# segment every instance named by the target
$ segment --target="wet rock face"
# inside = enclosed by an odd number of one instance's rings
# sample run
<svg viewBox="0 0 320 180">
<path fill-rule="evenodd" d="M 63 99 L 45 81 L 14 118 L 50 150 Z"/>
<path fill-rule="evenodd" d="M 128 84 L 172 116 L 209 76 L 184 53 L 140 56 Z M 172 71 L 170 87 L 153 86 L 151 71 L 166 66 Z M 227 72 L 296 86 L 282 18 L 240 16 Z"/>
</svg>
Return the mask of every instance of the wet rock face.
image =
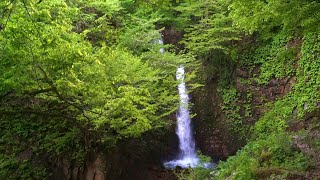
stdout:
<svg viewBox="0 0 320 180">
<path fill-rule="evenodd" d="M 179 42 L 183 37 L 183 32 L 179 31 L 172 27 L 165 27 L 165 28 L 161 33 L 163 37 L 164 44 L 169 44 L 174 45 L 175 48 L 176 46 L 177 53 L 179 49 L 183 49 L 184 47 L 184 45 L 179 43 Z"/>
<path fill-rule="evenodd" d="M 103 180 L 107 179 L 105 172 L 105 168 L 106 162 L 104 159 L 102 154 L 91 153 L 88 157 L 86 161 L 85 166 L 86 167 L 82 168 L 81 167 L 71 163 L 65 159 L 58 159 L 55 163 L 55 165 L 52 170 L 53 171 L 53 175 L 50 179 L 55 180 L 53 179 L 68 180 Z"/>
<path fill-rule="evenodd" d="M 91 180 L 89 179 L 96 180 L 102 180 L 106 179 L 104 172 L 104 167 L 105 161 L 99 156 L 93 157 L 94 160 L 88 165 L 87 170 L 85 174 L 86 179 Z"/>
<path fill-rule="evenodd" d="M 259 75 L 259 67 L 257 67 L 251 72 L 250 72 L 244 68 L 237 68 L 234 72 L 235 86 L 237 90 L 240 94 L 240 102 L 238 102 L 239 106 L 242 111 L 244 102 L 249 102 L 251 105 L 252 117 L 246 118 L 244 116 L 244 122 L 252 124 L 256 121 L 263 115 L 265 110 L 261 107 L 266 103 L 273 102 L 289 93 L 293 84 L 295 83 L 295 77 L 286 77 L 282 79 L 276 79 L 274 78 L 269 81 L 268 84 L 264 85 L 259 84 L 252 78 Z M 248 95 L 250 92 L 251 99 L 248 100 Z M 245 80 L 247 83 L 243 83 Z"/>
<path fill-rule="evenodd" d="M 203 88 L 194 92 L 191 99 L 194 104 L 192 111 L 197 114 L 193 119 L 197 146 L 202 152 L 202 153 L 218 159 L 224 159 L 233 154 L 241 147 L 244 145 L 244 141 L 239 138 L 238 135 L 231 132 L 229 130 L 226 114 L 221 110 L 222 99 L 217 91 L 219 78 L 217 74 L 216 76 L 208 80 Z M 295 81 L 295 77 L 288 77 L 281 79 L 272 79 L 265 85 L 258 84 L 253 78 L 259 75 L 259 66 L 250 71 L 245 68 L 237 67 L 233 70 L 232 80 L 239 95 L 239 99 L 235 103 L 239 108 L 239 114 L 244 124 L 253 124 L 265 113 L 265 109 L 263 109 L 263 105 L 269 102 L 273 102 L 289 93 L 293 84 Z M 251 114 L 250 116 L 246 116 L 245 109 L 248 105 L 250 106 Z"/>
<path fill-rule="evenodd" d="M 320 158 L 319 147 L 318 143 L 320 138 L 320 129 L 319 125 L 320 117 L 320 107 L 316 107 L 318 108 L 313 111 L 308 113 L 301 119 L 294 119 L 290 124 L 289 122 L 289 126 L 287 130 L 293 132 L 297 132 L 302 130 L 306 133 L 304 135 L 298 134 L 298 133 L 292 137 L 292 144 L 294 148 L 298 149 L 306 155 L 310 156 L 311 158 L 312 166 L 309 167 L 303 179 L 310 179 L 312 176 L 312 179 L 320 179 Z"/>
<path fill-rule="evenodd" d="M 288 77 L 281 79 L 274 79 L 276 78 L 271 79 L 267 85 L 260 85 L 255 81 L 251 78 L 258 75 L 258 67 L 252 72 L 254 73 L 250 73 L 246 70 L 242 68 L 237 68 L 234 73 L 235 80 L 237 89 L 240 93 L 244 92 L 249 92 L 253 93 L 254 102 L 261 102 L 261 99 L 265 99 L 267 101 L 273 101 L 284 96 L 286 94 L 291 90 L 291 87 L 295 80 L 295 78 L 293 77 Z M 240 82 L 243 80 L 245 80 L 249 81 L 249 84 L 244 84 Z"/>
<path fill-rule="evenodd" d="M 217 79 L 211 79 L 203 88 L 192 93 L 192 97 L 191 99 L 194 104 L 192 111 L 197 114 L 193 119 L 194 128 L 195 132 L 196 146 L 200 149 L 203 154 L 211 156 L 214 160 L 225 159 L 229 156 L 235 153 L 241 146 L 241 141 L 235 136 L 230 133 L 226 124 L 226 119 L 219 106 L 221 99 L 218 94 L 217 89 Z"/>
<path fill-rule="evenodd" d="M 165 169 L 163 166 L 163 162 L 167 156 L 176 156 L 175 152 L 178 148 L 178 141 L 175 132 L 175 126 L 173 125 L 147 133 L 138 138 L 128 138 L 118 142 L 117 146 L 112 147 L 108 147 L 98 144 L 91 148 L 91 152 L 87 154 L 83 162 L 69 161 L 67 157 L 53 160 L 49 165 L 52 176 L 50 179 L 73 180 L 105 180 L 103 179 L 112 180 L 176 180 L 177 178 L 173 171 Z M 176 122 L 174 114 L 168 117 L 172 122 Z"/>
</svg>

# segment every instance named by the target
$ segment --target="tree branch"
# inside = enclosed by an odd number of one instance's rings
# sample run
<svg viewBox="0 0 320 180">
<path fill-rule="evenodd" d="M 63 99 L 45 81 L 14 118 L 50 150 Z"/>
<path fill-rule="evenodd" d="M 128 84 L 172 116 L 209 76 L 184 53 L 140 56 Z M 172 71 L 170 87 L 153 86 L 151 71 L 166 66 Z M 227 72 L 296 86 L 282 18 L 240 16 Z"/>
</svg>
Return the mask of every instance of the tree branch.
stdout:
<svg viewBox="0 0 320 180">
<path fill-rule="evenodd" d="M 24 93 L 26 94 L 30 94 L 28 95 L 34 96 L 38 94 L 49 92 L 52 92 L 54 90 L 51 86 L 50 88 L 43 89 L 27 92 Z"/>
<path fill-rule="evenodd" d="M 62 94 L 60 94 L 58 90 L 54 84 L 49 78 L 45 71 L 42 67 L 38 65 L 38 67 L 43 74 L 46 82 L 47 83 L 49 84 L 52 90 L 52 92 L 54 92 L 60 100 L 65 102 L 70 105 L 82 111 L 83 112 L 87 111 L 91 113 L 96 114 L 100 116 L 103 116 L 103 114 L 98 112 L 93 111 L 86 108 L 80 106 L 72 102 L 71 102 L 64 98 Z"/>
<path fill-rule="evenodd" d="M 48 117 L 46 116 L 55 117 L 59 117 L 63 118 L 76 120 L 76 118 L 74 117 L 63 115 L 60 113 L 50 113 L 46 111 L 40 111 L 39 109 L 39 111 L 31 109 L 23 109 L 25 110 L 13 111 L 0 110 L 0 114 L 5 115 L 9 115 L 26 114 L 35 114 L 41 116 L 43 116 Z"/>
</svg>

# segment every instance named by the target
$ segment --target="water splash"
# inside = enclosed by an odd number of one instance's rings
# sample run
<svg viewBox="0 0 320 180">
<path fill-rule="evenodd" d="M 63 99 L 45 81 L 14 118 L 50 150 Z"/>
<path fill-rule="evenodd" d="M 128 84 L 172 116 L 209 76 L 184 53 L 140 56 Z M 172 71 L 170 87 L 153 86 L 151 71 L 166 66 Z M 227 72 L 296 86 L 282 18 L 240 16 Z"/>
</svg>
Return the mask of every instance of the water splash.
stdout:
<svg viewBox="0 0 320 180">
<path fill-rule="evenodd" d="M 158 42 L 158 44 L 163 45 L 164 44 L 162 39 L 159 39 Z M 161 52 L 159 53 L 165 53 L 165 50 L 162 46 L 159 51 Z"/>
<path fill-rule="evenodd" d="M 183 66 L 180 66 L 177 70 L 176 74 L 176 78 L 180 83 L 178 87 L 179 94 L 180 100 L 180 105 L 179 110 L 177 114 L 177 126 L 176 133 L 179 139 L 179 154 L 177 158 L 177 159 L 163 163 L 166 168 L 174 168 L 177 166 L 184 168 L 192 167 L 196 167 L 199 163 L 199 159 L 197 156 L 195 149 L 195 144 L 192 133 L 190 115 L 188 108 L 189 98 L 187 91 L 186 85 L 184 81 L 184 76 L 185 72 Z"/>
</svg>

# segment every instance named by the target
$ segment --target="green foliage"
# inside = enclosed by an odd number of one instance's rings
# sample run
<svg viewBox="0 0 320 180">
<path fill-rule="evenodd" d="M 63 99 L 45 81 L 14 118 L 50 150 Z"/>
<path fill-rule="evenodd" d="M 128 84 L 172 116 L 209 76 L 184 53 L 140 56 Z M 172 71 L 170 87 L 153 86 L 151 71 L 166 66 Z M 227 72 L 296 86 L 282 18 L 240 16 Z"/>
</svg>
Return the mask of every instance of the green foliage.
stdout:
<svg viewBox="0 0 320 180">
<path fill-rule="evenodd" d="M 209 179 L 211 170 L 209 169 L 204 168 L 200 167 L 197 167 L 195 168 L 184 170 L 179 174 L 177 175 L 179 179 L 180 180 L 196 180 L 194 179 L 200 180 L 204 180 Z"/>
<path fill-rule="evenodd" d="M 194 57 L 190 55 L 176 55 L 170 52 L 163 54 L 159 52 L 161 46 L 151 42 L 160 38 L 159 31 L 155 29 L 155 24 L 159 19 L 156 13 L 146 16 L 154 9 L 148 9 L 144 2 L 138 2 L 140 9 L 125 9 L 134 1 L 103 1 L 70 1 L 66 2 L 62 0 L 46 1 L 22 1 L 18 0 L 1 2 L 0 6 L 3 17 L 0 21 L 0 126 L 5 128 L 0 133 L 1 137 L 0 142 L 0 177 L 9 176 L 13 178 L 34 179 L 49 177 L 50 168 L 56 159 L 68 157 L 64 160 L 83 166 L 89 150 L 94 151 L 99 147 L 105 147 L 107 151 L 123 139 L 140 137 L 143 133 L 162 127 L 168 123 L 167 116 L 175 112 L 178 106 L 178 99 L 176 88 L 175 71 L 178 66 L 186 63 L 185 67 L 189 70 L 186 79 L 188 82 L 194 78 L 197 64 L 193 63 Z M 30 151 L 32 156 L 25 156 L 22 161 L 20 155 Z M 166 5 L 169 1 L 160 1 Z M 122 12 L 131 12 L 127 14 Z"/>
<path fill-rule="evenodd" d="M 260 72 L 259 76 L 254 79 L 256 81 L 260 84 L 267 84 L 272 78 L 279 79 L 287 77 L 294 75 L 295 71 L 294 66 L 297 59 L 298 52 L 301 45 L 299 43 L 300 39 L 295 39 L 291 36 L 283 33 L 279 33 L 274 36 L 271 40 L 266 40 L 258 39 L 258 46 L 252 46 L 247 49 L 241 50 L 243 51 L 241 55 L 239 55 L 238 60 L 241 65 L 251 67 L 260 66 Z"/>
<path fill-rule="evenodd" d="M 185 27 L 186 34 L 184 40 L 182 41 L 191 52 L 197 55 L 204 55 L 209 53 L 214 50 L 225 50 L 228 54 L 228 49 L 225 45 L 231 41 L 238 39 L 238 31 L 231 26 L 232 22 L 230 17 L 228 15 L 228 6 L 230 3 L 230 1 L 216 0 L 204 0 L 200 1 L 186 1 L 180 4 L 176 9 L 177 11 L 181 12 L 180 19 L 186 23 L 191 25 Z"/>
<path fill-rule="evenodd" d="M 43 117 L 39 111 L 38 116 L 32 115 L 34 116 L 22 115 L 18 116 L 12 119 L 7 111 L 4 116 L 2 111 L 0 126 L 5 128 L 0 133 L 1 138 L 0 139 L 0 175 L 12 179 L 16 179 L 20 178 L 25 179 L 42 179 L 50 175 L 50 170 L 46 168 L 52 162 L 42 162 L 46 161 L 39 157 L 47 157 L 53 160 L 59 157 L 65 157 L 66 160 L 72 161 L 83 161 L 86 154 L 87 150 L 82 141 L 83 135 L 81 131 L 72 125 L 75 125 L 68 119 L 64 119 L 52 113 L 45 114 Z M 16 114 L 19 109 L 14 109 Z"/>
<path fill-rule="evenodd" d="M 265 0 L 267 1 L 259 0 L 258 1 L 252 0 L 245 1 L 239 0 L 234 0 L 230 6 L 230 15 L 232 18 L 235 25 L 240 28 L 246 31 L 251 33 L 255 31 L 262 32 L 262 35 L 266 37 L 271 37 L 274 30 L 278 29 L 282 30 L 286 32 L 294 32 L 298 33 L 305 32 L 319 32 L 319 27 L 315 24 L 317 24 L 320 14 L 318 10 L 320 6 L 319 2 L 315 1 L 305 0 L 294 0 L 286 2 L 279 1 L 273 0 Z"/>
<path fill-rule="evenodd" d="M 261 176 L 263 172 L 270 172 L 263 176 L 265 177 L 271 176 L 271 172 L 276 172 L 284 176 L 300 172 L 304 172 L 310 163 L 308 156 L 298 151 L 292 147 L 291 142 L 290 133 L 285 132 L 288 126 L 288 121 L 303 117 L 306 113 L 314 110 L 316 105 L 319 101 L 319 94 L 318 89 L 319 85 L 317 80 L 319 76 L 319 57 L 315 55 L 318 53 L 319 45 L 319 35 L 310 33 L 304 36 L 301 51 L 301 56 L 298 62 L 298 68 L 292 72 L 296 77 L 296 81 L 290 93 L 281 99 L 266 105 L 267 112 L 255 124 L 252 129 L 252 138 L 244 148 L 238 152 L 236 156 L 231 157 L 225 162 L 219 163 L 217 170 L 215 172 L 215 178 L 220 179 L 224 179 L 228 177 L 234 179 L 255 179 Z M 275 74 L 279 68 L 262 69 L 261 75 L 265 73 Z M 262 52 L 267 56 L 273 55 L 274 51 L 266 49 Z M 271 64 L 269 61 L 258 61 L 257 63 L 262 65 Z M 274 64 L 282 64 L 281 60 L 271 62 Z M 286 41 L 283 41 L 282 47 L 287 45 Z M 289 49 L 284 50 L 292 54 Z M 227 98 L 231 101 L 233 96 Z M 271 78 L 268 78 L 264 80 L 266 82 Z M 251 59 L 247 59 L 249 63 Z M 255 61 L 250 63 L 256 63 Z"/>
<path fill-rule="evenodd" d="M 240 138 L 238 139 L 246 139 L 248 136 L 249 126 L 244 123 L 245 117 L 247 117 L 251 116 L 251 103 L 250 105 L 251 100 L 250 93 L 248 93 L 248 97 L 245 101 L 241 99 L 240 94 L 237 90 L 234 84 L 235 83 L 231 81 L 232 75 L 232 70 L 228 69 L 228 67 L 226 68 L 220 69 L 221 73 L 220 81 L 219 81 L 218 85 L 217 90 L 219 94 L 222 98 L 222 103 L 221 101 L 220 107 L 225 116 L 225 120 L 227 125 L 228 125 L 228 129 L 230 133 L 235 134 Z M 243 117 L 240 114 L 240 108 L 244 108 L 243 109 L 245 113 Z"/>
<path fill-rule="evenodd" d="M 94 149 L 99 145 L 109 148 L 117 145 L 122 139 L 139 137 L 145 133 L 164 126 L 168 115 L 172 114 L 177 109 L 178 101 L 176 90 L 175 69 L 183 63 L 188 71 L 186 81 L 194 80 L 199 64 L 194 62 L 195 56 L 201 59 L 210 66 L 205 79 L 209 79 L 217 73 L 221 74 L 219 91 L 223 99 L 222 109 L 226 114 L 231 129 L 243 136 L 247 131 L 240 114 L 239 95 L 233 85 L 232 78 L 235 64 L 251 69 L 260 66 L 260 74 L 252 79 L 241 82 L 248 85 L 255 81 L 260 85 L 267 85 L 271 79 L 278 79 L 295 76 L 295 81 L 289 94 L 265 106 L 268 111 L 260 118 L 252 128 L 251 138 L 248 144 L 234 156 L 230 157 L 226 162 L 220 163 L 214 173 L 215 178 L 250 179 L 259 177 L 261 172 L 276 169 L 284 177 L 294 171 L 304 171 L 308 164 L 308 158 L 300 152 L 292 148 L 290 134 L 286 132 L 289 120 L 300 118 L 317 108 L 320 98 L 319 90 L 320 76 L 319 51 L 320 47 L 319 22 L 319 2 L 308 0 L 294 0 L 286 2 L 271 0 L 246 1 L 236 0 L 186 0 L 182 1 L 160 0 L 94 0 L 72 0 L 68 1 L 58 0 L 45 1 L 31 0 L 2 0 L 0 6 L 0 126 L 4 127 L 0 134 L 0 179 L 10 177 L 14 179 L 41 179 L 49 176 L 49 165 L 46 161 L 66 157 L 68 161 L 83 162 L 89 149 Z M 170 46 L 164 46 L 157 43 L 161 37 L 159 33 L 165 26 L 172 26 L 185 32 L 183 42 L 189 54 L 175 53 Z M 188 176 L 180 175 L 186 179 L 204 179 L 210 176 L 210 170 L 199 168 L 190 171 Z M 250 48 L 240 46 L 246 42 L 246 36 L 240 41 L 241 31 L 257 36 L 250 44 Z M 245 117 L 251 117 L 251 98 L 242 107 L 245 111 Z M 190 84 L 191 90 L 200 86 L 196 83 Z M 166 48 L 164 55 L 159 52 L 160 48 Z M 48 157 L 45 161 L 38 157 Z M 33 155 L 25 155 L 29 151 Z"/>
<path fill-rule="evenodd" d="M 69 31 L 73 27 L 69 25 L 71 19 L 62 15 L 62 10 L 68 11 L 73 10 L 64 5 L 63 9 L 59 9 L 61 2 L 57 1 L 56 4 L 48 3 L 42 3 L 32 11 L 26 8 L 33 9 L 33 5 L 25 8 L 23 4 L 12 17 L 2 35 L 7 41 L 3 42 L 1 58 L 9 61 L 2 61 L 2 67 L 11 71 L 3 70 L 1 74 L 1 90 L 4 94 L 8 89 L 14 89 L 19 93 L 48 89 L 49 93 L 43 93 L 36 96 L 40 99 L 70 104 L 70 110 L 77 112 L 79 120 L 88 119 L 98 128 L 107 125 L 121 135 L 128 136 L 136 136 L 162 123 L 159 119 L 173 110 L 170 107 L 175 106 L 175 91 L 169 91 L 165 93 L 167 88 L 172 90 L 171 86 L 176 84 L 173 79 L 175 70 L 172 68 L 167 70 L 166 77 L 162 74 L 165 69 L 156 69 L 141 61 L 139 57 L 133 56 L 130 52 L 117 48 L 113 50 L 107 47 L 94 48 L 80 35 Z M 36 15 L 43 10 L 56 11 L 56 21 L 47 24 L 41 20 L 35 24 Z M 28 10 L 32 16 L 23 18 L 22 14 Z M 159 108 L 168 105 L 169 112 Z M 164 85 L 163 80 L 169 82 Z M 176 62 L 175 67 L 181 62 Z"/>
<path fill-rule="evenodd" d="M 247 145 L 234 156 L 228 158 L 227 162 L 220 162 L 214 173 L 213 179 L 246 179 L 271 178 L 285 178 L 290 175 L 306 171 L 306 169 L 310 164 L 308 155 L 304 154 L 292 146 L 291 138 L 292 132 L 288 132 L 288 122 L 304 117 L 306 113 L 314 111 L 317 107 L 320 99 L 319 90 L 319 27 L 319 2 L 306 0 L 295 0 L 288 2 L 270 0 L 262 1 L 247 1 L 236 0 L 226 2 L 216 6 L 220 1 L 195 2 L 191 1 L 184 2 L 176 9 L 182 13 L 183 20 L 187 24 L 191 24 L 187 30 L 185 41 L 187 48 L 201 57 L 208 65 L 207 61 L 217 61 L 212 52 L 213 49 L 227 49 L 231 57 L 237 65 L 247 69 L 257 76 L 240 82 L 251 87 L 254 82 L 257 86 L 268 85 L 271 79 L 279 80 L 291 77 L 290 82 L 292 87 L 290 92 L 283 97 L 264 105 L 265 114 L 254 124 L 251 130 L 251 134 Z M 239 114 L 239 96 L 232 83 L 232 73 L 234 66 L 230 66 L 227 70 L 220 64 L 215 64 L 219 66 L 213 71 L 220 74 L 219 91 L 223 100 L 222 109 L 234 127 L 241 129 L 242 118 Z M 231 33 L 230 37 L 236 37 L 240 29 L 251 36 L 244 36 L 235 46 L 224 42 L 225 32 L 216 30 L 225 26 Z M 243 107 L 246 111 L 250 112 L 250 97 Z M 211 16 L 212 10 L 218 7 L 227 7 L 228 11 L 223 8 Z M 218 33 L 222 41 L 216 41 L 213 31 Z M 227 22 L 220 26 L 216 24 L 212 27 L 210 22 Z M 258 67 L 260 71 L 258 73 L 252 71 Z M 217 42 L 216 46 L 212 46 L 212 41 Z M 246 113 L 247 118 L 251 113 Z M 211 177 L 207 174 L 206 178 Z"/>
<path fill-rule="evenodd" d="M 199 161 L 199 166 L 192 168 L 186 169 L 181 172 L 175 175 L 177 175 L 179 179 L 180 180 L 193 180 L 198 179 L 200 180 L 209 179 L 210 173 L 211 173 L 211 169 L 207 168 L 205 168 L 205 164 L 207 163 L 211 163 L 211 158 L 207 156 L 203 155 L 199 152 L 198 153 Z"/>
<path fill-rule="evenodd" d="M 319 70 L 319 57 L 317 56 L 319 47 L 319 34 L 308 33 L 304 36 L 301 48 L 301 56 L 298 62 L 297 69 L 290 72 L 296 76 L 296 81 L 292 88 L 291 92 L 281 99 L 266 105 L 267 112 L 255 124 L 252 129 L 252 138 L 244 148 L 238 152 L 236 156 L 231 157 L 225 162 L 219 163 L 217 170 L 215 172 L 216 179 L 224 179 L 227 177 L 235 179 L 255 179 L 261 176 L 263 172 L 270 172 L 263 176 L 266 177 L 271 176 L 271 172 L 276 172 L 285 176 L 299 172 L 304 172 L 310 163 L 308 156 L 298 151 L 292 147 L 291 142 L 290 133 L 285 132 L 288 126 L 288 121 L 303 117 L 306 113 L 314 110 L 319 100 L 318 84 Z M 270 64 L 279 64 L 283 67 L 285 66 L 281 60 L 276 61 L 254 61 L 250 63 L 261 63 L 261 67 Z M 275 65 L 272 66 L 276 68 L 263 69 L 260 76 L 266 73 L 274 74 L 280 69 Z M 271 56 L 274 52 L 271 47 L 271 51 L 268 50 L 262 51 L 267 56 Z M 286 49 L 282 52 L 297 54 L 295 49 L 293 53 L 290 49 Z M 288 43 L 284 40 L 281 47 L 286 47 Z M 271 76 L 265 79 L 267 83 Z M 250 59 L 245 60 L 249 60 L 243 64 L 250 62 Z M 232 100 L 229 96 L 228 98 Z"/>
<path fill-rule="evenodd" d="M 248 143 L 242 150 L 238 151 L 237 155 L 231 157 L 225 162 L 220 162 L 217 168 L 214 172 L 214 179 L 223 179 L 227 178 L 236 179 L 255 179 L 259 176 L 259 172 L 263 169 L 278 169 L 288 173 L 292 171 L 302 171 L 306 170 L 309 160 L 308 158 L 304 156 L 301 152 L 296 151 L 291 145 L 290 140 L 290 136 L 285 133 L 274 133 L 267 137 L 255 140 Z"/>
<path fill-rule="evenodd" d="M 320 100 L 320 95 L 318 89 L 320 84 L 319 77 L 319 72 L 320 62 L 319 64 L 320 57 L 318 56 L 319 52 L 320 42 L 320 38 L 319 33 L 309 33 L 304 36 L 303 43 L 301 51 L 302 55 L 301 59 L 298 62 L 299 69 L 297 71 L 297 83 L 293 89 L 295 100 L 297 104 L 298 115 L 303 116 L 305 111 L 310 112 L 315 109 L 317 104 Z"/>
<path fill-rule="evenodd" d="M 36 166 L 31 163 L 30 161 L 26 160 L 19 162 L 15 160 L 13 156 L 9 157 L 11 156 L 0 155 L 0 169 L 1 167 L 0 174 L 0 178 L 3 179 L 19 179 L 17 178 L 26 179 L 44 179 L 46 178 L 48 173 L 45 168 Z M 11 170 L 14 169 L 13 173 L 8 170 Z"/>
<path fill-rule="evenodd" d="M 313 111 L 317 107 L 315 106 L 319 101 L 320 96 L 317 88 L 319 85 L 317 80 L 319 77 L 318 69 L 319 67 L 319 57 L 315 56 L 318 50 L 319 44 L 319 36 L 314 34 L 307 34 L 304 39 L 301 49 L 302 55 L 298 63 L 299 64 L 296 75 L 297 76 L 296 81 L 291 92 L 285 97 L 275 102 L 272 106 L 273 106 L 257 123 L 255 127 L 257 134 L 270 134 L 268 133 L 283 131 L 287 126 L 286 121 L 293 117 L 294 119 L 294 112 L 298 117 L 302 117 L 307 112 Z"/>
<path fill-rule="evenodd" d="M 103 12 L 104 15 L 109 17 L 116 13 L 117 12 L 121 11 L 123 9 L 121 5 L 121 1 L 117 0 L 106 0 L 102 1 L 88 0 L 80 0 L 79 3 L 84 3 L 84 5 L 88 7 L 92 7 L 96 8 L 96 10 Z"/>
<path fill-rule="evenodd" d="M 153 49 L 157 49 L 158 53 L 161 46 L 158 42 L 161 38 L 159 31 L 160 30 L 156 30 L 155 23 L 159 20 L 161 15 L 157 12 L 153 12 L 153 9 L 149 7 L 145 7 L 140 9 L 129 17 L 126 21 L 126 27 L 120 37 L 119 41 L 120 46 L 128 48 L 131 51 L 137 54 L 141 54 L 141 53 L 149 51 Z"/>
<path fill-rule="evenodd" d="M 229 124 L 230 131 L 235 133 L 239 133 L 241 137 L 244 137 L 246 132 L 245 131 L 243 122 L 243 118 L 240 116 L 240 112 L 239 95 L 235 87 L 231 87 L 227 88 L 225 87 L 221 89 L 220 90 L 219 92 L 222 96 L 223 100 L 223 104 L 221 105 L 221 109 L 224 113 L 226 115 L 228 126 Z"/>
</svg>

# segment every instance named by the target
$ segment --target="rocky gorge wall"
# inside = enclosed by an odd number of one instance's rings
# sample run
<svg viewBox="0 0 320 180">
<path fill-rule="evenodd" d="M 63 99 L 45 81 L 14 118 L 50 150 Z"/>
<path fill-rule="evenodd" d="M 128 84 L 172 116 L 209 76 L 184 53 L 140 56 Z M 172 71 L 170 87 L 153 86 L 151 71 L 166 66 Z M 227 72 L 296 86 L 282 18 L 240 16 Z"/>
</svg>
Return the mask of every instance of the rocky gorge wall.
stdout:
<svg viewBox="0 0 320 180">
<path fill-rule="evenodd" d="M 146 135 L 149 137 L 144 137 L 149 141 L 148 145 L 144 144 L 145 143 L 142 139 L 130 140 L 119 144 L 116 148 L 106 149 L 97 148 L 87 155 L 83 164 L 78 164 L 74 162 L 71 162 L 63 158 L 57 159 L 51 163 L 51 169 L 52 175 L 49 179 L 74 180 L 124 180 L 128 179 L 133 180 L 176 180 L 177 178 L 172 171 L 164 169 L 162 166 L 162 157 L 170 157 L 170 153 L 174 153 L 175 147 L 173 146 L 177 143 L 173 133 L 167 131 L 166 135 L 152 134 Z M 153 138 L 153 141 L 149 140 Z"/>
<path fill-rule="evenodd" d="M 244 67 L 238 66 L 228 66 L 230 73 L 231 71 L 230 81 L 236 92 L 236 98 L 232 103 L 237 110 L 229 112 L 223 109 L 224 103 L 223 92 L 219 92 L 219 81 L 223 80 L 219 72 L 206 80 L 204 86 L 200 89 L 192 93 L 193 111 L 196 115 L 193 119 L 195 130 L 195 134 L 197 145 L 203 154 L 211 156 L 213 159 L 220 160 L 226 159 L 228 156 L 233 155 L 245 144 L 245 139 L 242 139 L 238 133 L 233 131 L 229 123 L 234 119 L 230 119 L 231 113 L 235 113 L 238 118 L 242 121 L 241 123 L 248 126 L 253 124 L 264 114 L 266 110 L 263 106 L 267 103 L 273 102 L 290 92 L 292 85 L 295 81 L 295 77 L 288 77 L 281 79 L 272 78 L 266 85 L 258 84 L 253 77 L 259 76 L 259 65 L 252 69 L 247 69 Z M 207 68 L 208 64 L 203 66 L 203 70 Z M 223 67 L 224 70 L 227 67 Z"/>
</svg>

